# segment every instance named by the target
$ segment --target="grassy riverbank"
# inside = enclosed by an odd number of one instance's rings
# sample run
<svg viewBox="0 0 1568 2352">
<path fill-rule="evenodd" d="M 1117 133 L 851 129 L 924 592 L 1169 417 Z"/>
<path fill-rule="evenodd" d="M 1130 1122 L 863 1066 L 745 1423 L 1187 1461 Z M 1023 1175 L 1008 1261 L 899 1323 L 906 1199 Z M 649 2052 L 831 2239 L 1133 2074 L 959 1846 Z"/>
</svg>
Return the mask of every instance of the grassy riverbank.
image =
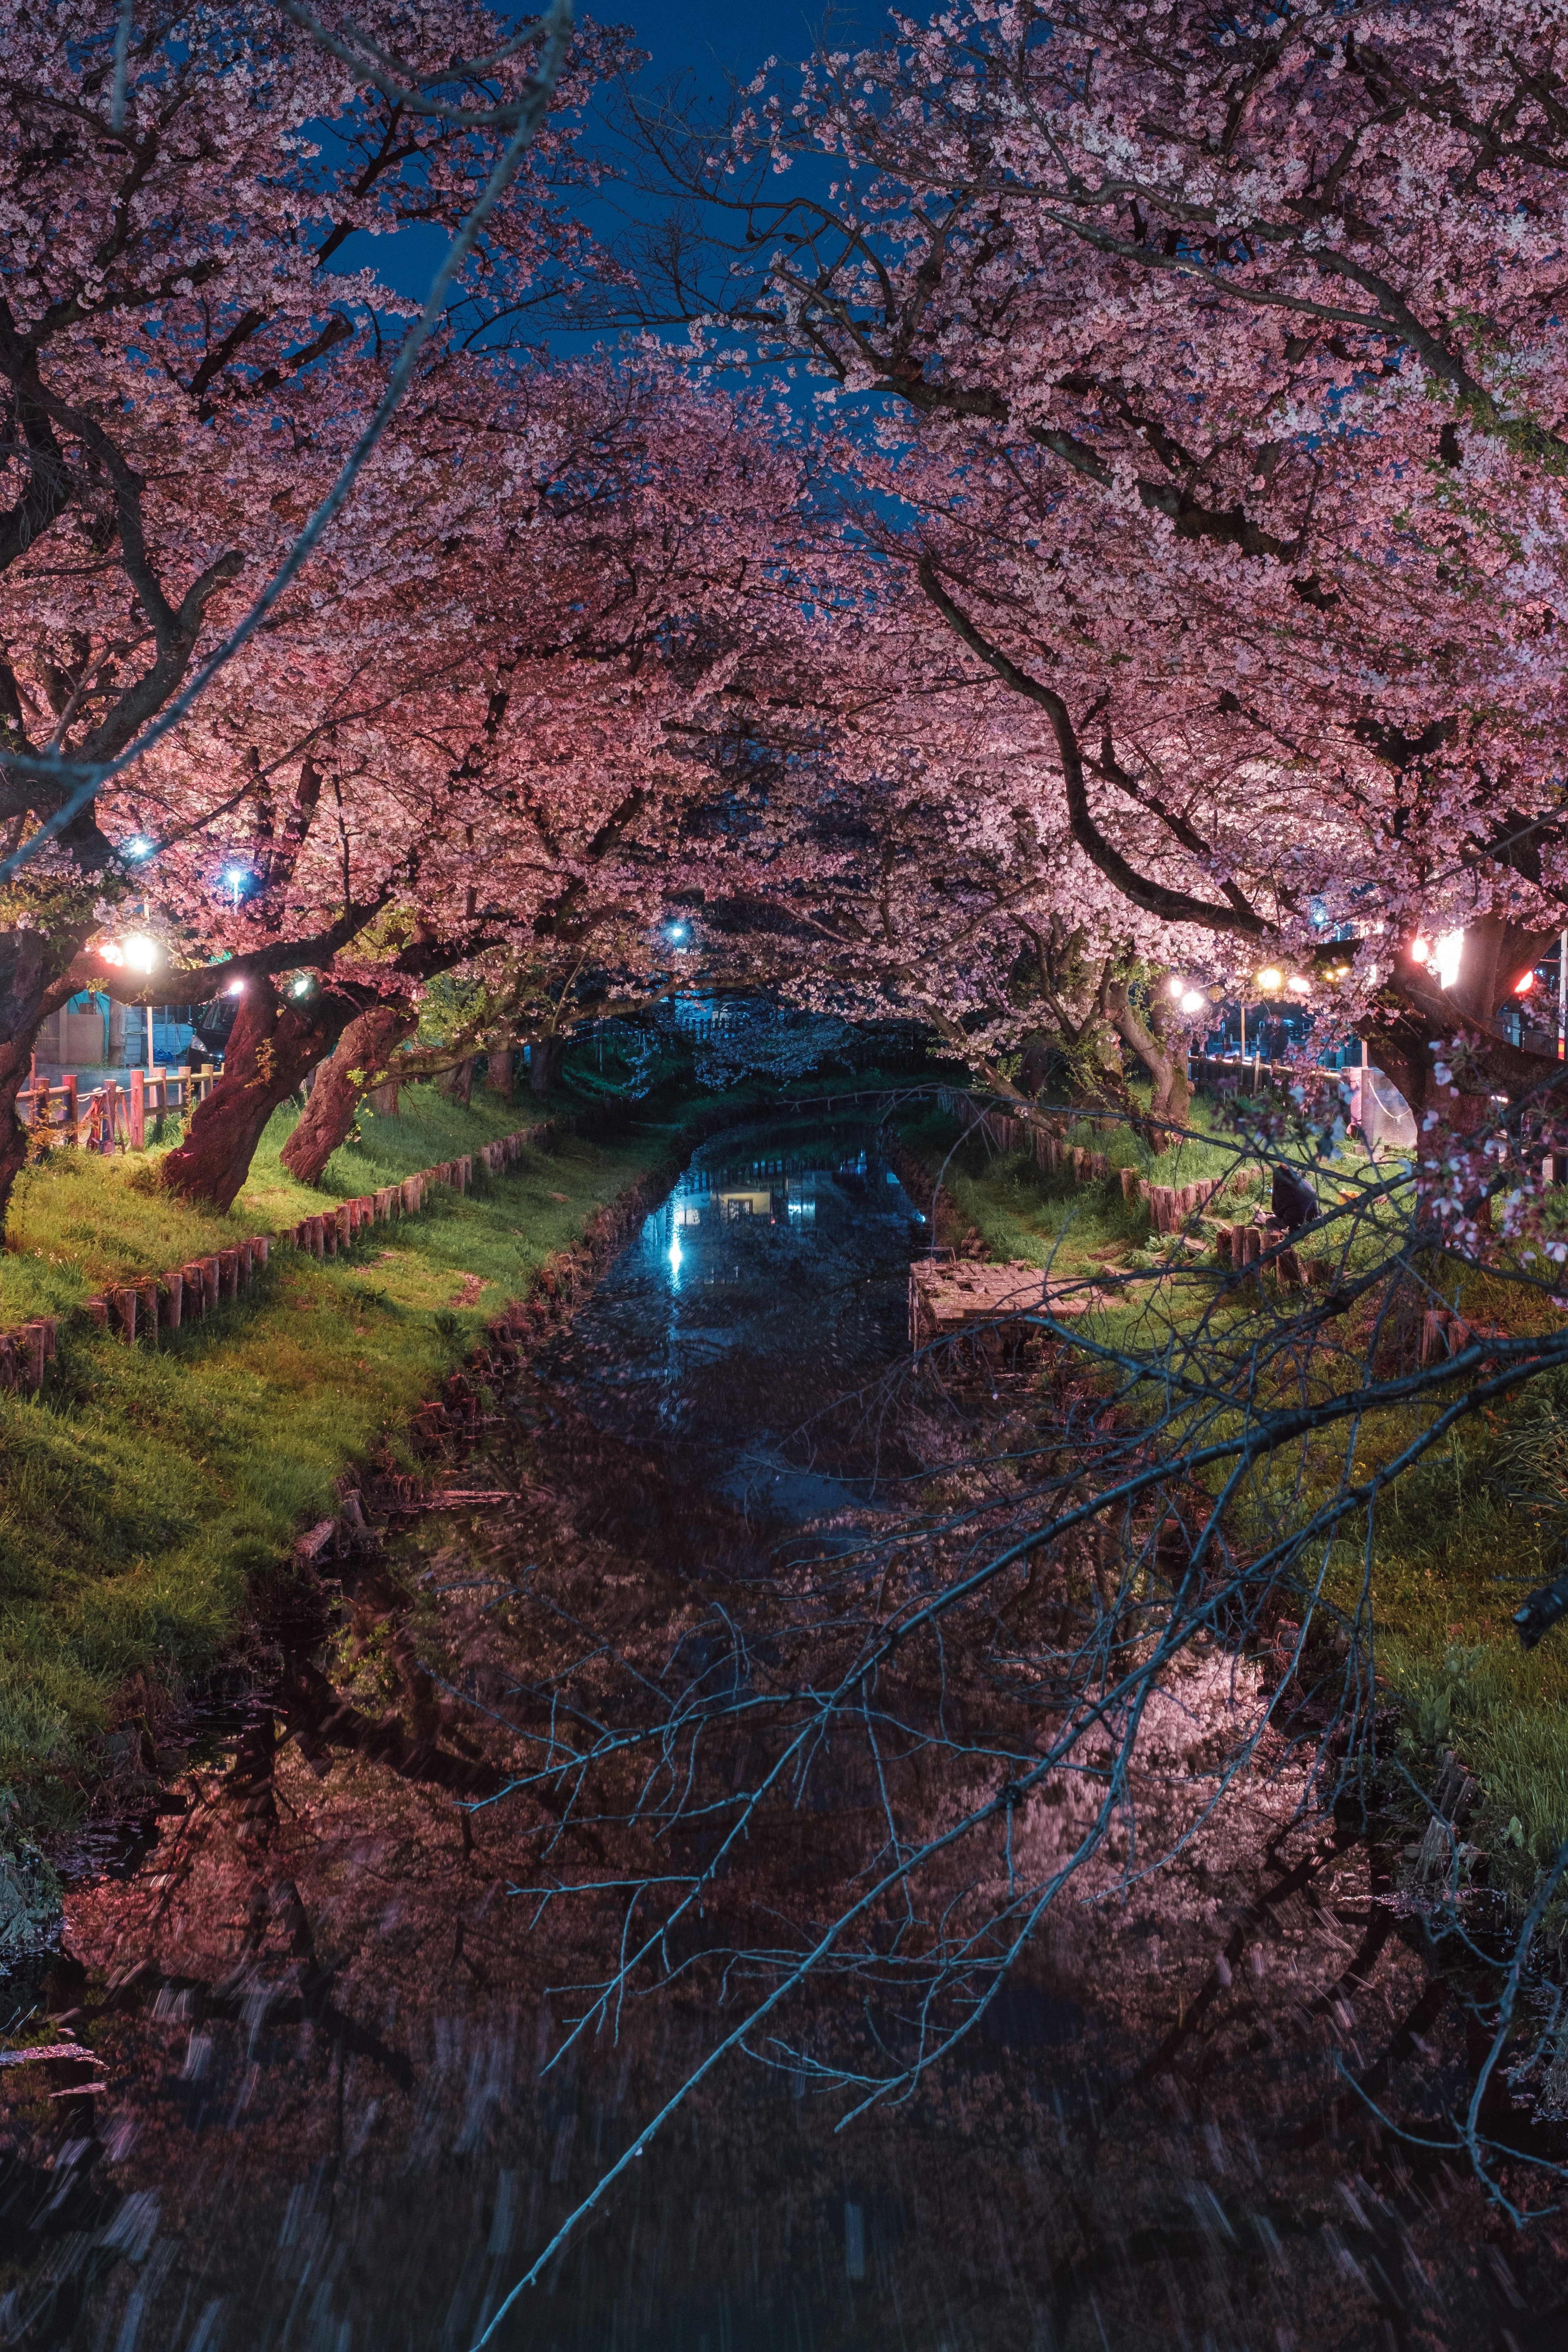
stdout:
<svg viewBox="0 0 1568 2352">
<path fill-rule="evenodd" d="M 251 1585 L 286 1557 L 298 1528 L 329 1507 L 333 1477 L 397 1433 L 508 1298 L 526 1293 L 541 1263 L 576 1239 L 588 1217 L 676 1150 L 677 1127 L 628 1123 L 615 1140 L 564 1138 L 498 1177 L 478 1168 L 468 1197 L 436 1186 L 417 1217 L 374 1229 L 351 1254 L 321 1265 L 284 1245 L 251 1289 L 199 1323 L 131 1349 L 73 1321 L 61 1328 L 60 1359 L 39 1398 L 0 1394 L 0 1783 L 21 1787 L 38 1819 L 74 1805 L 106 1725 L 136 1696 L 201 1670 L 231 1641 Z M 319 1191 L 299 1186 L 279 1161 L 293 1114 L 273 1119 L 245 1190 L 226 1219 L 182 1206 L 157 1184 L 157 1150 L 110 1160 L 61 1151 L 26 1173 L 12 1202 L 0 1267 L 0 1327 L 38 1313 L 65 1314 L 107 1283 L 164 1269 L 391 1181 L 535 1120 L 538 1111 L 479 1094 L 468 1109 L 425 1086 L 404 1090 L 399 1118 L 362 1117 L 361 1138 L 335 1154 Z"/>
<path fill-rule="evenodd" d="M 1568 1628 L 1558 1629 L 1533 1653 L 1521 1650 L 1510 1619 L 1524 1592 L 1558 1573 L 1568 1532 L 1568 1375 L 1543 1375 L 1509 1405 L 1459 1423 L 1435 1451 L 1397 1480 L 1378 1505 L 1370 1553 L 1369 1597 L 1374 1664 L 1382 1689 L 1399 1703 L 1399 1757 L 1418 1784 L 1431 1786 L 1444 1748 L 1453 1745 L 1479 1782 L 1483 1801 L 1470 1833 L 1491 1854 L 1495 1878 L 1522 1889 L 1568 1837 Z M 978 1234 L 990 1258 L 1047 1264 L 1063 1278 L 1157 1271 L 1165 1254 L 1150 1234 L 1147 1210 L 1123 1200 L 1117 1182 L 1079 1188 L 1018 1152 L 1000 1156 L 934 1108 L 900 1124 L 904 1144 L 933 1176 L 952 1151 L 943 1182 L 960 1221 Z M 1344 1438 L 1321 1444 L 1301 1484 L 1294 1456 L 1238 1507 L 1259 1538 L 1324 1499 L 1345 1468 Z M 1521 1332 L 1559 1318 L 1502 1281 L 1453 1270 L 1442 1290 L 1468 1315 Z M 1079 1138 L 1177 1185 L 1235 1164 L 1216 1141 L 1195 1140 L 1152 1163 L 1127 1131 Z M 1325 1594 L 1349 1615 L 1358 1611 L 1369 1566 L 1363 1522 L 1346 1520 L 1328 1557 Z M 1103 1337 L 1125 1328 L 1145 1349 L 1155 1337 L 1149 1318 L 1184 1318 L 1184 1288 L 1138 1285 L 1139 1306 L 1099 1319 Z M 1351 1440 L 1360 1476 L 1408 1444 L 1417 1426 L 1414 1411 L 1363 1426 Z M 1365 1169 L 1359 1152 L 1345 1159 L 1346 1183 Z M 1225 1213 L 1249 1216 L 1262 1192 Z M 1190 1292 L 1192 1316 L 1210 1291 L 1201 1283 Z M 1233 1530 L 1246 1549 L 1247 1527 Z"/>
</svg>

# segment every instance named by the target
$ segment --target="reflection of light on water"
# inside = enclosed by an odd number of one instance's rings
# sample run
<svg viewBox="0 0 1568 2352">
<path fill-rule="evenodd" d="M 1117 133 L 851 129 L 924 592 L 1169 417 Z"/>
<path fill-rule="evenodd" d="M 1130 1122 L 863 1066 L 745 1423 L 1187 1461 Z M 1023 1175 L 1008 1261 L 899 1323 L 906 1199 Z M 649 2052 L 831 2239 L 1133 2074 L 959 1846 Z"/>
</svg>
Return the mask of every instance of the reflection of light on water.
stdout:
<svg viewBox="0 0 1568 2352">
<path fill-rule="evenodd" d="M 668 1252 L 672 1287 L 679 1288 L 682 1261 L 682 1253 L 679 1231 L 672 1235 Z"/>
</svg>

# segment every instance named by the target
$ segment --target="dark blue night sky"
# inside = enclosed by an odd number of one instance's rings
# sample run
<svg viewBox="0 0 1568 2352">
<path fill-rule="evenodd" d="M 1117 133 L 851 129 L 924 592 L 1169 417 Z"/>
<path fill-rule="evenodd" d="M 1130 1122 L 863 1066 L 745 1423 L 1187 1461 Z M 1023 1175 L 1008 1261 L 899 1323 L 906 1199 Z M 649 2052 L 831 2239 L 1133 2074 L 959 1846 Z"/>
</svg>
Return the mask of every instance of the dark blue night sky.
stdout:
<svg viewBox="0 0 1568 2352">
<path fill-rule="evenodd" d="M 728 76 L 749 77 L 772 56 L 786 69 L 805 59 L 824 37 L 832 47 L 862 47 L 880 38 L 888 24 L 886 0 L 847 0 L 826 15 L 820 5 L 804 6 L 788 0 L 641 0 L 632 8 L 616 6 L 579 7 L 579 14 L 628 26 L 648 58 L 639 80 L 644 88 L 659 89 L 684 80 L 686 98 L 699 109 L 722 102 Z M 346 272 L 369 266 L 388 287 L 407 297 L 423 298 L 445 248 L 446 237 L 435 229 L 410 228 L 390 237 L 351 237 L 341 249 L 334 267 Z M 613 242 L 625 224 L 625 210 L 641 211 L 647 204 L 623 190 L 606 190 L 602 199 L 585 195 L 573 205 L 595 234 Z M 546 338 L 562 351 L 580 351 L 588 339 L 580 333 L 558 333 Z M 526 7 L 503 6 L 500 13 L 521 19 L 539 13 L 535 0 Z M 591 122 L 584 132 L 585 144 L 604 136 L 605 125 Z M 605 136 L 604 147 L 613 153 L 616 141 Z"/>
</svg>

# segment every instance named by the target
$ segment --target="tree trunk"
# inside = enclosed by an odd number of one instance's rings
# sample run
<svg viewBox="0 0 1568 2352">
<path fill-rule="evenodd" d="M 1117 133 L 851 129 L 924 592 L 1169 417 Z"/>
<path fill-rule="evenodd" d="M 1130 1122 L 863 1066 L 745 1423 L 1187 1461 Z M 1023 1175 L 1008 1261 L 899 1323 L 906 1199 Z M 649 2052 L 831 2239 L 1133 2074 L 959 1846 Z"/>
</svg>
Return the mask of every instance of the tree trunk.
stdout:
<svg viewBox="0 0 1568 2352">
<path fill-rule="evenodd" d="M 487 1087 L 509 1104 L 513 1098 L 513 1054 L 510 1051 L 491 1052 L 488 1058 Z"/>
<path fill-rule="evenodd" d="M 1157 1154 L 1169 1147 L 1168 1127 L 1184 1125 L 1189 1116 L 1192 1092 L 1187 1066 L 1188 1037 L 1185 1026 L 1168 1028 L 1167 999 L 1157 998 L 1147 1023 L 1133 1006 L 1126 984 L 1117 982 L 1108 992 L 1108 1013 L 1121 1040 L 1142 1062 L 1151 1080 L 1151 1108 L 1147 1134 L 1151 1149 Z"/>
<path fill-rule="evenodd" d="M 349 1000 L 313 990 L 305 1013 L 296 1000 L 282 1000 L 269 982 L 258 981 L 248 986 L 228 1041 L 222 1076 L 191 1118 L 184 1142 L 163 1161 L 163 1181 L 181 1196 L 226 1212 L 245 1182 L 257 1148 L 272 1111 L 291 1097 L 307 1073 L 329 1055 L 356 1010 Z"/>
<path fill-rule="evenodd" d="M 468 1056 L 440 1074 L 436 1080 L 437 1089 L 450 1099 L 467 1106 L 470 1104 L 475 1057 Z"/>
<path fill-rule="evenodd" d="M 307 1108 L 280 1154 L 284 1164 L 302 1183 L 318 1184 L 331 1155 L 349 1133 L 360 1103 L 384 1076 L 393 1052 L 416 1029 L 416 1015 L 402 1003 L 388 1003 L 372 1007 L 349 1023 L 330 1058 L 319 1066 Z"/>
<path fill-rule="evenodd" d="M 26 1159 L 28 1134 L 15 1114 L 17 1094 L 28 1084 L 35 1039 L 54 1002 L 63 1002 L 63 974 L 81 944 L 82 933 L 62 930 L 53 938 L 37 929 L 20 927 L 0 935 L 0 1226 L 4 1219 L 12 1187 Z"/>
<path fill-rule="evenodd" d="M 399 1081 L 389 1081 L 372 1087 L 368 1098 L 372 1110 L 379 1117 L 400 1117 L 399 1101 Z"/>
<path fill-rule="evenodd" d="M 564 1037 L 553 1034 L 532 1041 L 530 1058 L 530 1088 L 536 1096 L 545 1096 L 559 1081 L 563 1069 L 566 1041 Z"/>
</svg>

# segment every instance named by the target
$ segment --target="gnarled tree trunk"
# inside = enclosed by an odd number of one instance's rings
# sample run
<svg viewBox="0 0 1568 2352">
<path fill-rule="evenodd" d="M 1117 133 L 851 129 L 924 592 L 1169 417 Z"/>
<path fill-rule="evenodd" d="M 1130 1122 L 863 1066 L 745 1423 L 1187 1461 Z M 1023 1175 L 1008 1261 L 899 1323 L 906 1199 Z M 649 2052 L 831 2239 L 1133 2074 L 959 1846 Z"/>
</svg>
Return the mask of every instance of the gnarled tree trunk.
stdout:
<svg viewBox="0 0 1568 2352">
<path fill-rule="evenodd" d="M 163 1181 L 182 1196 L 227 1211 L 243 1185 L 270 1114 L 296 1091 L 307 1072 L 327 1057 L 357 1009 L 349 999 L 315 990 L 305 1002 L 281 998 L 269 982 L 258 981 L 247 988 L 226 1047 L 222 1076 L 193 1115 L 184 1143 L 163 1161 Z"/>
<path fill-rule="evenodd" d="M 552 1034 L 532 1041 L 530 1053 L 530 1088 L 535 1095 L 543 1096 L 560 1080 L 567 1041 L 564 1037 Z"/>
<path fill-rule="evenodd" d="M 301 1182 L 318 1183 L 334 1150 L 346 1139 L 362 1099 L 384 1082 L 392 1054 L 416 1028 L 416 1014 L 404 1003 L 375 1005 L 349 1022 L 330 1058 L 319 1066 L 307 1107 L 281 1153 L 282 1161 Z"/>
<path fill-rule="evenodd" d="M 510 1050 L 501 1052 L 491 1051 L 488 1057 L 487 1086 L 489 1090 L 499 1095 L 504 1101 L 510 1102 L 513 1097 L 513 1055 Z"/>
<path fill-rule="evenodd" d="M 1170 1125 L 1184 1126 L 1189 1115 L 1192 1093 L 1187 1064 L 1188 1035 L 1185 1024 L 1177 1023 L 1169 998 L 1156 996 L 1146 1020 L 1133 1004 L 1126 982 L 1115 982 L 1107 992 L 1107 1013 L 1121 1042 L 1142 1062 L 1151 1080 L 1151 1107 L 1148 1134 L 1151 1149 L 1157 1153 L 1168 1148 Z"/>
<path fill-rule="evenodd" d="M 51 933 L 32 926 L 0 930 L 0 1228 L 14 1182 L 27 1159 L 27 1131 L 15 1114 L 17 1096 L 29 1081 L 34 1045 L 44 1020 L 66 1002 L 72 991 L 68 969 L 82 942 L 85 929 L 62 926 Z"/>
<path fill-rule="evenodd" d="M 469 1055 L 440 1074 L 436 1080 L 437 1088 L 448 1098 L 468 1106 L 471 1100 L 474 1057 Z"/>
<path fill-rule="evenodd" d="M 14 1182 L 26 1159 L 27 1134 L 15 1113 L 17 1095 L 29 1080 L 32 1044 L 46 1012 L 46 995 L 50 977 L 47 961 L 47 939 L 38 929 L 19 928 L 0 938 L 0 1223 Z"/>
</svg>

